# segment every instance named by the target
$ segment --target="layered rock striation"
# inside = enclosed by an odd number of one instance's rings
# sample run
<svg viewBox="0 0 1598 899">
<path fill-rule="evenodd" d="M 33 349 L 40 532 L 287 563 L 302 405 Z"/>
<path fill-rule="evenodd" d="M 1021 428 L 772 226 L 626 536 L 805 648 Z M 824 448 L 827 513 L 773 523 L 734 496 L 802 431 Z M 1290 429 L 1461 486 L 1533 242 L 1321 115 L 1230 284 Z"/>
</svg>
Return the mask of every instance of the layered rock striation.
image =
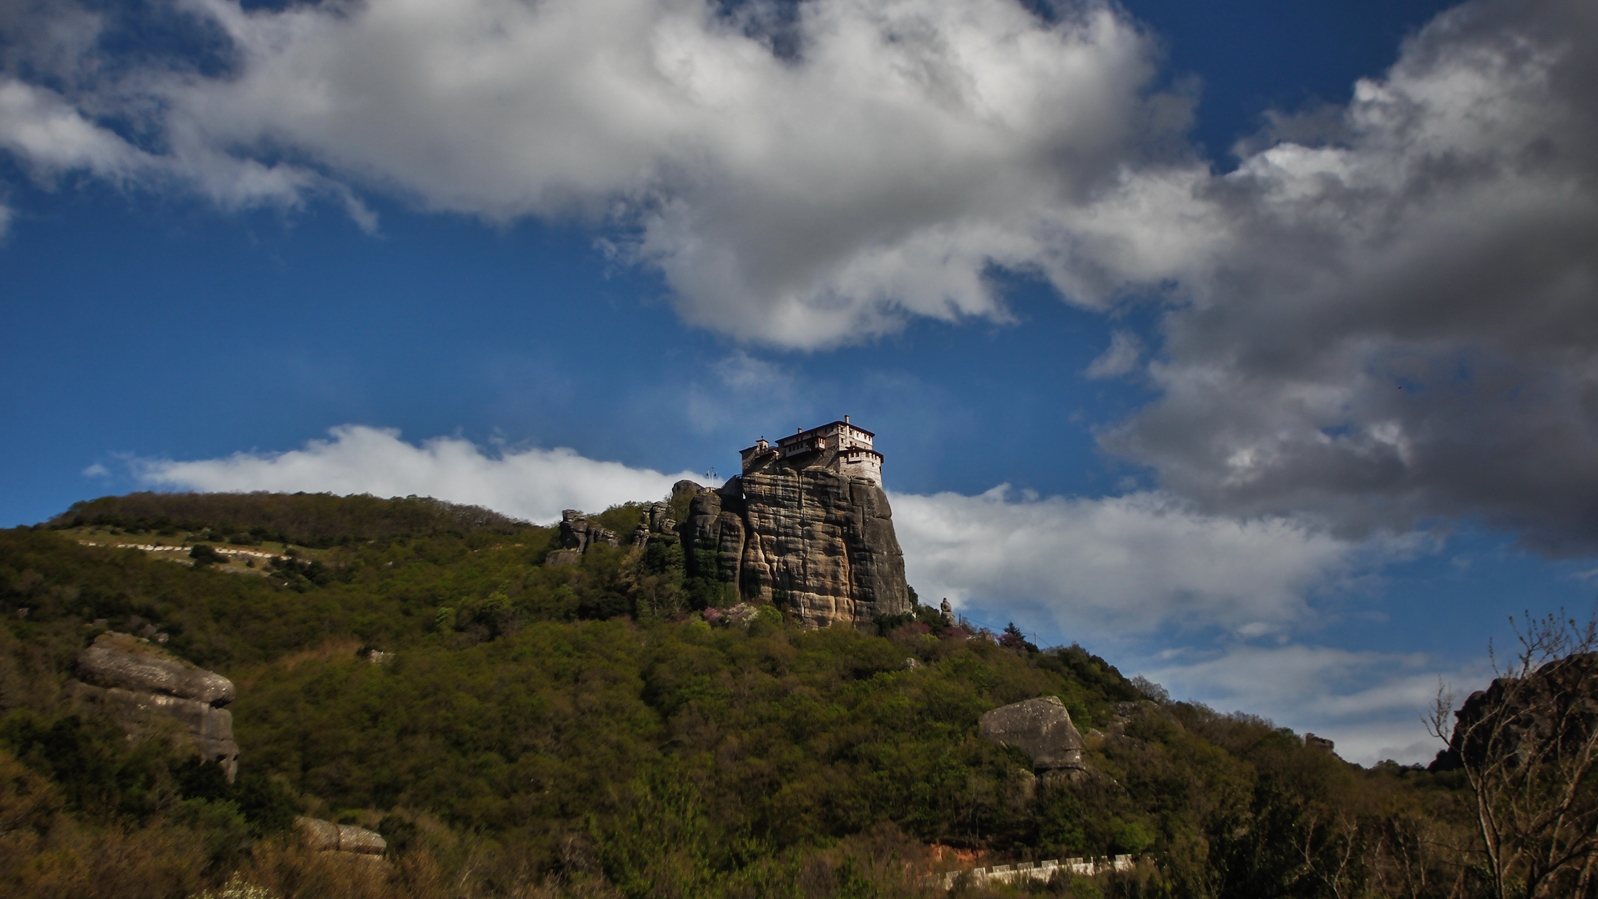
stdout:
<svg viewBox="0 0 1598 899">
<path fill-rule="evenodd" d="M 238 748 L 232 737 L 231 713 L 224 707 L 236 697 L 233 683 L 226 678 L 177 658 L 136 636 L 109 631 L 80 653 L 76 667 L 79 680 L 70 686 L 78 701 L 104 709 L 131 736 L 145 736 L 175 724 L 173 738 L 192 747 L 205 760 L 218 762 L 230 782 L 236 776 Z"/>
<path fill-rule="evenodd" d="M 902 554 L 895 535 L 888 500 L 880 485 L 880 455 L 870 448 L 871 434 L 849 425 L 847 418 L 771 445 L 763 441 L 744 451 L 744 472 L 718 489 L 694 487 L 687 519 L 680 528 L 689 575 L 736 585 L 738 595 L 746 601 L 775 604 L 809 627 L 824 627 L 836 623 L 867 624 L 877 617 L 899 615 L 912 611 Z"/>
</svg>

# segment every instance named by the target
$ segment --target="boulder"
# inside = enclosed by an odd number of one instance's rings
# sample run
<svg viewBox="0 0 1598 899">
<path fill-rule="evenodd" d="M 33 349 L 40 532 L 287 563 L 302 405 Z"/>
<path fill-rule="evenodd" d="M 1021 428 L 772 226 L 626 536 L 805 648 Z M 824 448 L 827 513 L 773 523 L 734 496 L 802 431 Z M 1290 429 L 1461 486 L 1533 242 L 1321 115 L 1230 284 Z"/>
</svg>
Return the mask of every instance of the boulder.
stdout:
<svg viewBox="0 0 1598 899">
<path fill-rule="evenodd" d="M 1003 706 L 984 714 L 979 721 L 980 734 L 985 738 L 1020 750 L 1031 758 L 1036 770 L 1083 769 L 1082 755 L 1083 741 L 1062 702 L 1054 696 L 1045 696 Z"/>
<path fill-rule="evenodd" d="M 305 847 L 314 851 L 335 851 L 339 848 L 340 826 L 329 821 L 302 816 L 297 816 L 294 821 L 295 827 L 300 835 L 302 843 Z"/>
<path fill-rule="evenodd" d="M 380 855 L 386 851 L 386 840 L 377 832 L 354 825 L 342 825 L 320 819 L 298 816 L 294 822 L 303 843 L 307 848 L 317 851 L 336 851 L 370 855 Z"/>
<path fill-rule="evenodd" d="M 229 679 L 172 656 L 146 641 L 128 634 L 108 632 L 99 636 L 91 646 L 81 652 L 77 660 L 77 674 L 84 682 L 104 687 L 167 695 L 195 701 L 211 706 L 223 707 L 235 698 L 235 687 Z"/>
<path fill-rule="evenodd" d="M 79 654 L 76 670 L 82 680 L 68 685 L 73 697 L 81 703 L 104 710 L 131 737 L 151 736 L 162 730 L 170 731 L 175 740 L 194 749 L 205 760 L 218 762 L 230 782 L 236 777 L 238 749 L 232 735 L 230 711 L 221 707 L 235 698 L 235 687 L 228 679 L 173 656 L 158 647 L 127 634 L 107 632 Z"/>
</svg>

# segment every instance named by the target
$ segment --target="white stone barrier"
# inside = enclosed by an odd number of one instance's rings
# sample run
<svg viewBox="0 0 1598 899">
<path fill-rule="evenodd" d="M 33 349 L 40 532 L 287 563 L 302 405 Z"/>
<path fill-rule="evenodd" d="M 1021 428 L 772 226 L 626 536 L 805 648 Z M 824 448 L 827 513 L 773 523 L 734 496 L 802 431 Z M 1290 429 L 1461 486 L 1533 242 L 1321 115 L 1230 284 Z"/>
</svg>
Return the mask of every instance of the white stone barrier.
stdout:
<svg viewBox="0 0 1598 899">
<path fill-rule="evenodd" d="M 965 877 L 970 884 L 980 886 L 995 882 L 1010 884 L 1028 880 L 1047 882 L 1062 871 L 1077 875 L 1090 876 L 1111 871 L 1124 872 L 1132 869 L 1134 865 L 1133 856 L 1124 854 L 1108 858 L 1072 858 L 1063 860 L 1053 859 L 1035 863 L 1023 862 L 930 875 L 924 882 L 948 891 Z"/>
</svg>

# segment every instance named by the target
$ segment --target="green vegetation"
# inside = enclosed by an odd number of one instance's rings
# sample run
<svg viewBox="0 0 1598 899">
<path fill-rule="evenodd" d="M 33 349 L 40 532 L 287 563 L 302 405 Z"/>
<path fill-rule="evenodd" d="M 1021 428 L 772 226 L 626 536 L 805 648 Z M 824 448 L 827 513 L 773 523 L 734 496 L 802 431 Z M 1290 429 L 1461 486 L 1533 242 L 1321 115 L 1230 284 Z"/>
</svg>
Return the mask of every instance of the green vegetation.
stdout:
<svg viewBox="0 0 1598 899">
<path fill-rule="evenodd" d="M 9 896 L 183 896 L 263 885 L 278 895 L 816 897 L 921 896 L 925 873 L 1006 861 L 1129 853 L 1145 860 L 1129 873 L 1036 886 L 1048 895 L 1209 897 L 1474 896 L 1481 870 L 1460 778 L 1401 768 L 1356 769 L 1261 720 L 1170 701 L 1079 647 L 1038 649 L 1019 635 L 967 634 L 925 608 L 868 632 L 801 630 L 768 607 L 744 625 L 714 626 L 696 611 L 720 599 L 721 586 L 685 579 L 682 546 L 660 539 L 641 550 L 593 548 L 577 566 L 544 567 L 555 532 L 421 499 L 141 495 L 82 503 L 47 527 L 0 532 L 0 891 Z M 171 651 L 235 680 L 234 729 L 241 751 L 237 784 L 155 742 L 132 743 L 64 698 L 75 655 L 105 628 L 166 633 Z M 997 705 L 1042 695 L 1059 696 L 1088 740 L 1089 775 L 1035 779 L 1025 756 L 980 739 L 976 719 Z M 254 536 L 298 543 L 297 557 L 256 578 L 151 558 L 136 550 L 81 546 L 73 537 L 89 527 Z M 294 812 L 373 827 L 389 838 L 392 874 L 364 880 L 296 847 L 285 829 Z M 626 535 L 642 512 L 633 504 L 597 516 L 602 525 Z M 1007 895 L 1023 888 L 995 886 L 962 895 Z"/>
</svg>

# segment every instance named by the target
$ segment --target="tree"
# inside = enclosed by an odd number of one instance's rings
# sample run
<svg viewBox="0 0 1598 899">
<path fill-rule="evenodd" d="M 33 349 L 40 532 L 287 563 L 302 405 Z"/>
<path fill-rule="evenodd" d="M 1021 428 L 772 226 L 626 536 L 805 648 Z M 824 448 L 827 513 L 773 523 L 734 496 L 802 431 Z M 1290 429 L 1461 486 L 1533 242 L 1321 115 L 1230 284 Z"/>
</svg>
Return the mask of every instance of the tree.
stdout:
<svg viewBox="0 0 1598 899">
<path fill-rule="evenodd" d="M 1451 737 L 1446 730 L 1453 698 L 1442 688 L 1428 722 L 1429 731 L 1450 743 L 1444 758 L 1463 771 L 1474 797 L 1476 822 L 1484 845 L 1490 889 L 1497 899 L 1598 896 L 1598 652 L 1598 620 L 1590 619 L 1584 627 L 1561 615 L 1532 620 L 1528 612 L 1523 626 L 1513 622 L 1520 647 L 1511 663 L 1502 671 L 1493 657 L 1496 678 L 1488 690 L 1472 694 L 1456 714 Z"/>
</svg>

